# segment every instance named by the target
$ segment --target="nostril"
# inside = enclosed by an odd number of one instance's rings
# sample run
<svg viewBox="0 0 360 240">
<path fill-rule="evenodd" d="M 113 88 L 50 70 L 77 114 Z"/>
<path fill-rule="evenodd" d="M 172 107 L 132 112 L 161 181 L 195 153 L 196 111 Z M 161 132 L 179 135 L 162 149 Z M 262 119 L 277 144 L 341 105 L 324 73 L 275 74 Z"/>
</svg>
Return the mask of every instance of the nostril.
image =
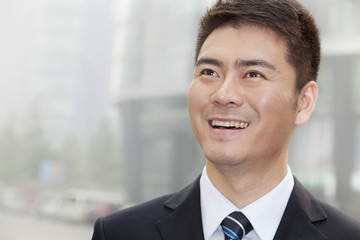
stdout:
<svg viewBox="0 0 360 240">
<path fill-rule="evenodd" d="M 230 89 L 221 88 L 219 89 L 211 95 L 210 100 L 210 102 L 216 105 L 227 106 L 239 106 L 243 104 L 244 102 L 242 94 L 240 94 L 240 92 L 235 89 L 229 90 Z"/>
</svg>

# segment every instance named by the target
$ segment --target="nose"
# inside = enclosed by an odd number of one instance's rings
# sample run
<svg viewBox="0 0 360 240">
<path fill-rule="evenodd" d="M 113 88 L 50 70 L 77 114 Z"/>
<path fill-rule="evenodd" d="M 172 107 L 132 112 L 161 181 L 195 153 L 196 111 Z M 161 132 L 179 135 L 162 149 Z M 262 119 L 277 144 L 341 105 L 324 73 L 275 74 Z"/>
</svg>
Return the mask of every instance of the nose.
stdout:
<svg viewBox="0 0 360 240">
<path fill-rule="evenodd" d="M 243 104 L 244 100 L 239 85 L 236 81 L 236 79 L 230 78 L 225 78 L 219 85 L 216 89 L 214 93 L 211 95 L 210 100 L 214 105 L 224 106 L 231 107 L 240 106 Z"/>
</svg>

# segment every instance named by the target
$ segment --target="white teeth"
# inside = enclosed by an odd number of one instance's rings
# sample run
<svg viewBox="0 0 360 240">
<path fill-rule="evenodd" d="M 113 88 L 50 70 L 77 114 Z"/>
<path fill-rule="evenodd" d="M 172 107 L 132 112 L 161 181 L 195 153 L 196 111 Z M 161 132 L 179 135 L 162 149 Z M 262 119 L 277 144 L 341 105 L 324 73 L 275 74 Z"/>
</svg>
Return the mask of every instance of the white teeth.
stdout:
<svg viewBox="0 0 360 240">
<path fill-rule="evenodd" d="M 212 120 L 211 122 L 212 126 L 217 127 L 229 127 L 245 129 L 246 128 L 250 125 L 249 124 L 245 122 L 231 121 L 224 121 Z"/>
</svg>

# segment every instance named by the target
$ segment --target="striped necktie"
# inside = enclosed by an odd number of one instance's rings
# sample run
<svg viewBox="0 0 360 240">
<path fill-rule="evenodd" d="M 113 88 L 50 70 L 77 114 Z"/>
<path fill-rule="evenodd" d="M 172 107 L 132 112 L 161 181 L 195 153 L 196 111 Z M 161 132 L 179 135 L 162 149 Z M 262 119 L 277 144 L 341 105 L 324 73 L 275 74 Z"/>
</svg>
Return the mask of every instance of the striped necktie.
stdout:
<svg viewBox="0 0 360 240">
<path fill-rule="evenodd" d="M 223 230 L 225 236 L 225 240 L 240 240 L 248 233 L 253 229 L 252 225 L 243 213 L 236 211 L 230 214 L 222 221 L 221 226 Z"/>
</svg>

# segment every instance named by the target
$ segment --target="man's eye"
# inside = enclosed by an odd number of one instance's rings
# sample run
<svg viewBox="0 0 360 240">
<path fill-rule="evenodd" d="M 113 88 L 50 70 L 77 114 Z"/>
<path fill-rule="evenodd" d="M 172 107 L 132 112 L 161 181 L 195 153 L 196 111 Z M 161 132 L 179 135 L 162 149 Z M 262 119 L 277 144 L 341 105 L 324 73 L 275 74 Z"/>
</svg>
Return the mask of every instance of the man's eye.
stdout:
<svg viewBox="0 0 360 240">
<path fill-rule="evenodd" d="M 262 78 L 263 77 L 260 73 L 256 72 L 250 72 L 246 74 L 245 77 L 248 78 Z"/>
<path fill-rule="evenodd" d="M 201 72 L 202 75 L 214 76 L 218 77 L 219 76 L 218 73 L 215 72 L 215 71 L 208 69 L 206 69 L 202 71 Z"/>
</svg>

